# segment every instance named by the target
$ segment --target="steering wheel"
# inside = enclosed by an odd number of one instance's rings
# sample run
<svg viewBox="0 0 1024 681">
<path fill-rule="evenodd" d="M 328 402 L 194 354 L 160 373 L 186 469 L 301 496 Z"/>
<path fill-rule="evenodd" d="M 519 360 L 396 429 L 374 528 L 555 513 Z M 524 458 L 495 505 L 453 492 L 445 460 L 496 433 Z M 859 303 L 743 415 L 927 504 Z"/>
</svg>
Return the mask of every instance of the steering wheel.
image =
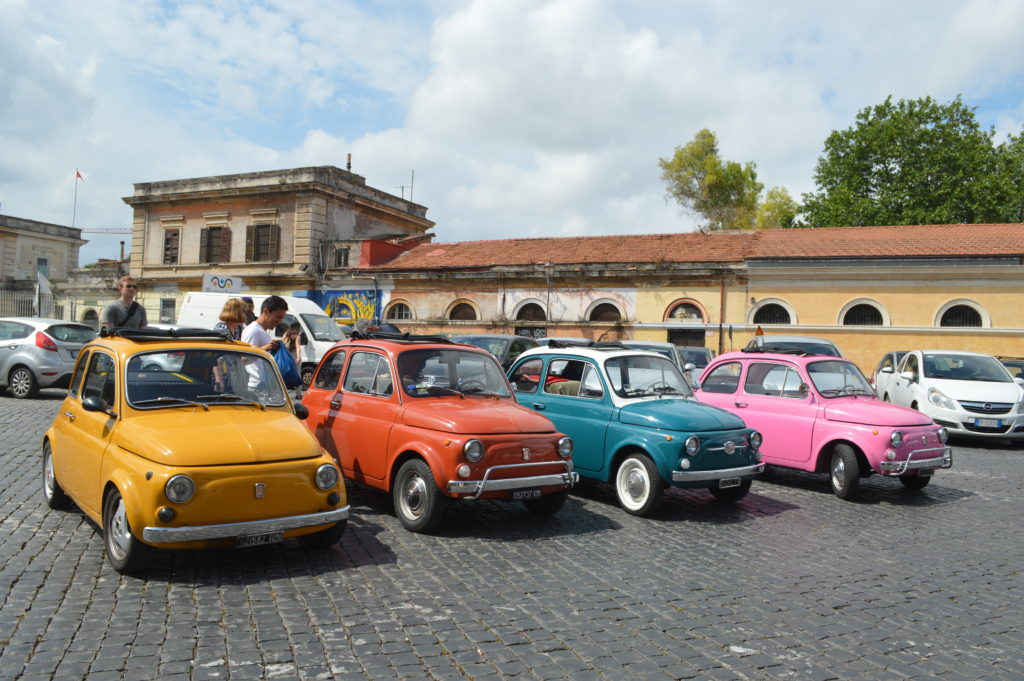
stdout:
<svg viewBox="0 0 1024 681">
<path fill-rule="evenodd" d="M 661 390 L 661 392 L 670 391 L 676 391 L 676 388 L 664 381 L 655 381 L 647 386 L 645 389 L 645 392 L 659 392 L 659 387 Z"/>
<path fill-rule="evenodd" d="M 484 382 L 478 379 L 467 379 L 466 381 L 462 382 L 458 385 L 458 390 L 465 392 L 475 390 L 486 391 L 486 386 Z"/>
</svg>

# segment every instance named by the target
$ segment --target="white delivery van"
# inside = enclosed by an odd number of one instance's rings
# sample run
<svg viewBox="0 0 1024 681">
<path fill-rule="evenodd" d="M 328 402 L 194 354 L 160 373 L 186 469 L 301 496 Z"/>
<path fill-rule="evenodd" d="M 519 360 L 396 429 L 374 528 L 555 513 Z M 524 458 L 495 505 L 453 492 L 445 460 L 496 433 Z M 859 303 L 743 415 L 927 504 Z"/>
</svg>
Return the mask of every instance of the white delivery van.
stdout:
<svg viewBox="0 0 1024 681">
<path fill-rule="evenodd" d="M 314 302 L 308 299 L 290 296 L 280 296 L 288 304 L 288 311 L 282 323 L 275 331 L 275 336 L 280 337 L 292 322 L 298 322 L 302 328 L 301 343 L 301 362 L 300 371 L 304 385 L 308 385 L 319 361 L 335 342 L 344 338 L 344 334 L 336 322 L 331 318 Z M 227 298 L 248 296 L 252 298 L 255 306 L 254 312 L 259 315 L 262 301 L 269 296 L 265 294 L 258 295 L 249 293 L 235 294 L 208 292 L 190 292 L 184 297 L 177 322 L 178 326 L 198 328 L 213 328 L 220 320 L 220 315 Z"/>
</svg>

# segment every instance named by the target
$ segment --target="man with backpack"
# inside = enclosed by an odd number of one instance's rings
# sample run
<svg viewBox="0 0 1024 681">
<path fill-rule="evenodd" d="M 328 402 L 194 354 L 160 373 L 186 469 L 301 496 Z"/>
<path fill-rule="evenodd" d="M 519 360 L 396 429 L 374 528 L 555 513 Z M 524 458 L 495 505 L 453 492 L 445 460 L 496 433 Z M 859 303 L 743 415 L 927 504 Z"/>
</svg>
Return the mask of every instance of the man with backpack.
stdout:
<svg viewBox="0 0 1024 681">
<path fill-rule="evenodd" d="M 108 328 L 144 328 L 148 325 L 148 321 L 145 308 L 134 300 L 137 293 L 137 287 L 136 280 L 130 275 L 123 275 L 118 281 L 119 298 L 105 306 L 101 318 L 101 324 Z"/>
</svg>

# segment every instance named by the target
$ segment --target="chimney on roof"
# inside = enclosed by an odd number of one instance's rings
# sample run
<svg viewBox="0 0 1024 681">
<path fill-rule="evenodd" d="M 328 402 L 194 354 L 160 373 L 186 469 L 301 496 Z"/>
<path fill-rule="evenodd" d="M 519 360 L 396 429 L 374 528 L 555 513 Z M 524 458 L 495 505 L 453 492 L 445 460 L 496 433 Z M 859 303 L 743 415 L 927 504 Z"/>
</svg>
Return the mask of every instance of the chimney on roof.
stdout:
<svg viewBox="0 0 1024 681">
<path fill-rule="evenodd" d="M 347 159 L 346 170 L 351 173 L 351 159 L 352 155 L 353 154 L 349 153 L 347 155 Z"/>
</svg>

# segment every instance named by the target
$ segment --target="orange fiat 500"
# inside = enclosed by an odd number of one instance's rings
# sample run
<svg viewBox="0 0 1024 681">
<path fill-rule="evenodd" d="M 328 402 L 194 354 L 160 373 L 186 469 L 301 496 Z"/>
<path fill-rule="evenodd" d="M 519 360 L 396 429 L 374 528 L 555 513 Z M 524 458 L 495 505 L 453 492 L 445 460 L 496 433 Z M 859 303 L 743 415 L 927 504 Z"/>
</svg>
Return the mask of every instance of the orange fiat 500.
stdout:
<svg viewBox="0 0 1024 681">
<path fill-rule="evenodd" d="M 364 337 L 356 332 L 350 339 L 337 343 L 321 362 L 303 402 L 311 412 L 306 423 L 323 446 L 337 458 L 346 477 L 392 493 L 397 517 L 410 531 L 428 531 L 441 521 L 447 498 L 492 498 L 522 501 L 530 512 L 539 515 L 553 514 L 562 507 L 578 475 L 572 470 L 572 440 L 557 431 L 547 418 L 517 404 L 501 368 L 489 352 L 440 337 L 376 333 Z"/>
<path fill-rule="evenodd" d="M 252 546 L 297 537 L 312 547 L 337 543 L 345 529 L 349 512 L 344 484 L 336 464 L 298 420 L 309 412 L 301 405 L 292 406 L 276 366 L 268 353 L 210 330 L 118 329 L 87 344 L 79 354 L 69 391 L 43 440 L 43 491 L 49 507 L 60 510 L 73 502 L 102 528 L 108 560 L 118 572 L 131 572 L 144 567 L 154 548 L 197 548 L 218 545 Z"/>
</svg>

